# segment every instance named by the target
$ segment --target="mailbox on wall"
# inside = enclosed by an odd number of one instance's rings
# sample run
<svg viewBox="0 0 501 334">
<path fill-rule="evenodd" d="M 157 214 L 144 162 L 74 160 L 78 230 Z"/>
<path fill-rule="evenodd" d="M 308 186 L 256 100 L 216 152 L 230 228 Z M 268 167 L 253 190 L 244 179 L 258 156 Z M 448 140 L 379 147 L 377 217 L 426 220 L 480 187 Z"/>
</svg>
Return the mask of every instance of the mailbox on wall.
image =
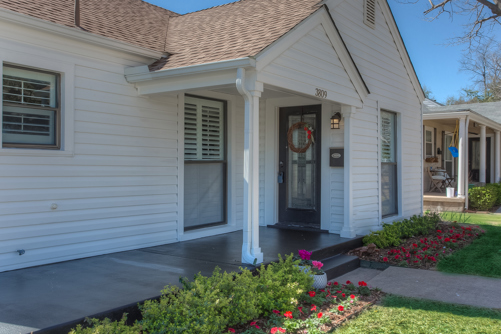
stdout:
<svg viewBox="0 0 501 334">
<path fill-rule="evenodd" d="M 329 148 L 329 153 L 330 167 L 344 167 L 344 149 L 342 148 Z"/>
</svg>

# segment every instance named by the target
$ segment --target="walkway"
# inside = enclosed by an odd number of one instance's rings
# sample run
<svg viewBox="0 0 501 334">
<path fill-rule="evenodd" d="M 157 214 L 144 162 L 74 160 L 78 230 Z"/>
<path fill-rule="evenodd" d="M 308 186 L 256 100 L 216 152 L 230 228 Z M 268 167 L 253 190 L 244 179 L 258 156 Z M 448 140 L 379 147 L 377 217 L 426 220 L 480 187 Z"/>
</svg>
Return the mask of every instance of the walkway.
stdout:
<svg viewBox="0 0 501 334">
<path fill-rule="evenodd" d="M 436 271 L 414 269 L 394 267 L 391 267 L 383 271 L 371 269 L 360 268 L 335 279 L 336 281 L 343 282 L 349 280 L 356 282 L 363 280 L 367 282 L 370 287 L 377 287 L 388 293 L 409 297 L 427 299 L 450 303 L 461 304 L 479 307 L 494 308 L 501 309 L 501 279 L 467 275 L 447 274 Z"/>
<path fill-rule="evenodd" d="M 12 334 L 27 333 L 84 317 L 157 296 L 166 284 L 179 284 L 179 276 L 191 278 L 198 272 L 209 276 L 217 265 L 225 271 L 239 271 L 242 242 L 242 231 L 231 233 L 190 241 L 119 253 L 0 273 L 0 334 Z M 317 250 L 349 240 L 332 234 L 283 230 L 260 227 L 261 246 L 267 262 L 277 260 L 277 253 L 285 254 L 296 253 L 298 249 Z"/>
</svg>

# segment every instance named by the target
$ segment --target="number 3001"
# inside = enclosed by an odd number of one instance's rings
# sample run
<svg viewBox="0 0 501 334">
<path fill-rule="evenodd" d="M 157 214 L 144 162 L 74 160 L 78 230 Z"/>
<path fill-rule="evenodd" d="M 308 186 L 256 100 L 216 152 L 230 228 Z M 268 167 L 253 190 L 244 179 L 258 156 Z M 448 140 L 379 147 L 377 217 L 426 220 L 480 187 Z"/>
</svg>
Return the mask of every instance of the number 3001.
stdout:
<svg viewBox="0 0 501 334">
<path fill-rule="evenodd" d="M 327 91 L 317 88 L 316 87 L 316 91 L 315 96 L 322 98 L 327 98 Z"/>
</svg>

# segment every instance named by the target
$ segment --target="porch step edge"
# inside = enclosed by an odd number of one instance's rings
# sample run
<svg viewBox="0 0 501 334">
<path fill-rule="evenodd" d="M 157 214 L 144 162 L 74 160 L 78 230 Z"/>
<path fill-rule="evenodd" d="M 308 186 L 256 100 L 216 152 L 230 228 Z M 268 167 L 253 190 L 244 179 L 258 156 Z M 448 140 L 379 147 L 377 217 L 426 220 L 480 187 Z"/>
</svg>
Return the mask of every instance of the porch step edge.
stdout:
<svg viewBox="0 0 501 334">
<path fill-rule="evenodd" d="M 363 246 L 363 236 L 358 236 L 354 238 L 341 243 L 340 243 L 320 249 L 312 251 L 312 256 L 310 257 L 314 260 L 318 260 L 323 262 L 324 259 L 327 259 L 332 257 L 338 255 L 345 253 L 349 251 Z"/>
<path fill-rule="evenodd" d="M 321 260 L 325 267 L 321 268 L 327 273 L 328 280 L 341 276 L 347 273 L 360 267 L 360 259 L 357 257 L 348 255 L 340 254 L 335 256 Z"/>
</svg>

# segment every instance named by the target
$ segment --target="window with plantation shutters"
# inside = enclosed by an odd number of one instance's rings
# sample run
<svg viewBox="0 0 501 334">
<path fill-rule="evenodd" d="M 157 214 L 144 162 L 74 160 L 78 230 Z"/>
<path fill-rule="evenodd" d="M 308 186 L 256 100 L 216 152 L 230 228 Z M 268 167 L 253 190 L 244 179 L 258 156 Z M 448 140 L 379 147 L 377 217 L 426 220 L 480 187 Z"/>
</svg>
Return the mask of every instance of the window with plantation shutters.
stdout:
<svg viewBox="0 0 501 334">
<path fill-rule="evenodd" d="M 225 106 L 224 102 L 189 96 L 185 96 L 185 141 L 184 198 L 184 231 L 225 223 L 226 219 L 226 154 L 225 150 L 226 144 L 225 132 L 226 122 Z"/>
<path fill-rule="evenodd" d="M 224 132 L 225 122 L 224 106 L 223 102 L 190 97 L 186 97 L 185 102 L 185 160 L 220 161 L 225 160 L 225 130 Z"/>
</svg>

